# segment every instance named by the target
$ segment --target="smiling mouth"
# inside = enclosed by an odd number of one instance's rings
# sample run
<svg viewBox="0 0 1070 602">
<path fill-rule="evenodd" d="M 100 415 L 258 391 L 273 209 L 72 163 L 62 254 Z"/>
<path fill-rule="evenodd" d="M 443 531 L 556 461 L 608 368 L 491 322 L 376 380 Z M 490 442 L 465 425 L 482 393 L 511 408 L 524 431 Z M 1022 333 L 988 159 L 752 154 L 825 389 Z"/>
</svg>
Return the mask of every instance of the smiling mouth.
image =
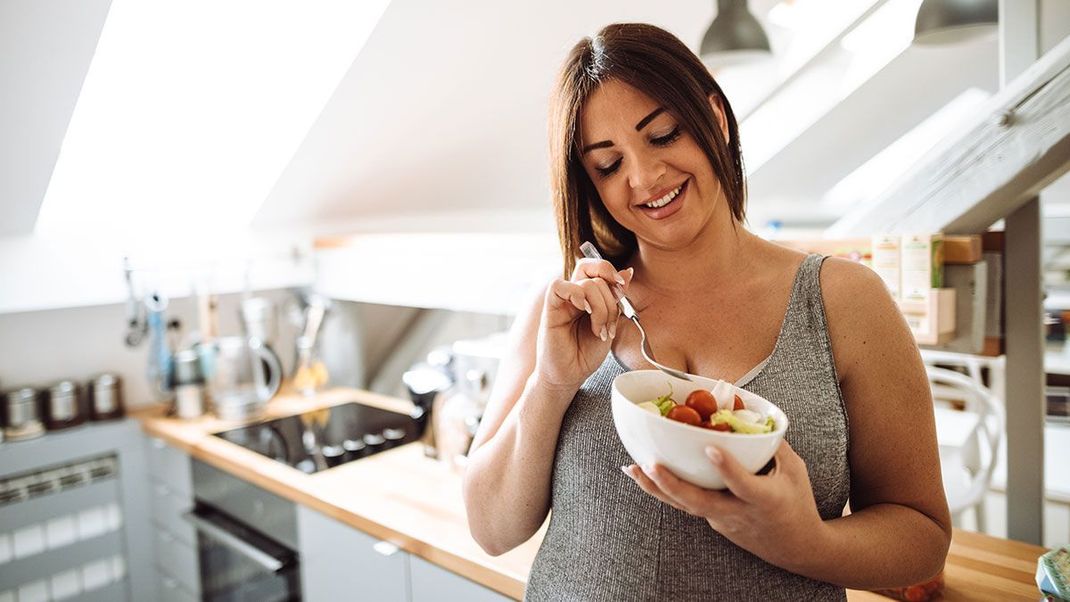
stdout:
<svg viewBox="0 0 1070 602">
<path fill-rule="evenodd" d="M 689 180 L 685 180 L 683 184 L 665 194 L 664 196 L 656 200 L 640 205 L 641 207 L 649 209 L 655 209 L 663 207 L 674 201 L 686 188 Z"/>
</svg>

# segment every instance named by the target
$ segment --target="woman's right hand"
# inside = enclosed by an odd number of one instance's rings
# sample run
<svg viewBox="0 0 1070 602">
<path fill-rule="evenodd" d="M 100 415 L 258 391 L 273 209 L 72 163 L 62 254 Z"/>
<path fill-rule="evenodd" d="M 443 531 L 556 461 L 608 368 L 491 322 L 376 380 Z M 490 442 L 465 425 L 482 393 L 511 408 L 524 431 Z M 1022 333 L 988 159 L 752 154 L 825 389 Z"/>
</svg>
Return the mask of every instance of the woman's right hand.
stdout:
<svg viewBox="0 0 1070 602">
<path fill-rule="evenodd" d="M 535 374 L 541 385 L 557 389 L 576 391 L 605 359 L 616 333 L 616 325 L 620 310 L 610 287 L 620 282 L 626 293 L 633 274 L 631 268 L 617 272 L 610 263 L 603 259 L 579 259 L 570 280 L 560 279 L 554 280 L 547 289 L 538 334 Z"/>
</svg>

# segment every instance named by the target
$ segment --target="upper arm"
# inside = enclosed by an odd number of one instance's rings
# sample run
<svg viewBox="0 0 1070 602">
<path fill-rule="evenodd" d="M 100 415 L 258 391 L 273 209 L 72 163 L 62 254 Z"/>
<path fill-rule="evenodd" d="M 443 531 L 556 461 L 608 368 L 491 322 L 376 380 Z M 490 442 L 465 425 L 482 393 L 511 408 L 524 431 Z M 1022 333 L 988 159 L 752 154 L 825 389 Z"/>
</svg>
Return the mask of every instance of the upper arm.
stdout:
<svg viewBox="0 0 1070 602">
<path fill-rule="evenodd" d="M 517 315 L 510 329 L 505 351 L 500 361 L 480 426 L 471 446 L 472 452 L 492 437 L 498 430 L 521 395 L 530 376 L 534 371 L 536 360 L 536 344 L 546 292 L 550 281 L 533 288 L 532 293 Z"/>
<path fill-rule="evenodd" d="M 941 478 L 931 391 L 916 343 L 899 309 L 879 276 L 869 268 L 852 262 L 832 258 L 825 261 L 821 274 L 821 284 L 830 338 L 850 425 L 851 505 L 853 512 L 878 503 L 893 503 L 912 507 L 936 521 L 949 531 L 950 524 Z"/>
</svg>

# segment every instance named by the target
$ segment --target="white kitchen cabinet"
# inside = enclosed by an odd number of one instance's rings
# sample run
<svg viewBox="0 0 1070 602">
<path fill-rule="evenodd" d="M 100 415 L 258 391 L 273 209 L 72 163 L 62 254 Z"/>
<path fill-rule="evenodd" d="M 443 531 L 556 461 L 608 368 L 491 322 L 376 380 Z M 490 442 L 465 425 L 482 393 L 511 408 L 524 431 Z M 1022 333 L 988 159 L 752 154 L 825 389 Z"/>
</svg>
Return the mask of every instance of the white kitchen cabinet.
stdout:
<svg viewBox="0 0 1070 602">
<path fill-rule="evenodd" d="M 411 582 L 411 602 L 505 602 L 511 599 L 456 574 L 415 556 L 410 556 L 409 563 Z"/>
<path fill-rule="evenodd" d="M 304 506 L 297 507 L 300 565 L 303 599 L 308 602 L 328 602 L 340 600 L 387 602 L 409 602 L 408 555 L 391 544 L 377 539 Z"/>
<path fill-rule="evenodd" d="M 155 530 L 155 563 L 157 574 L 157 600 L 194 600 L 200 598 L 196 534 L 190 525 L 181 517 L 193 507 L 191 460 L 189 455 L 157 438 L 149 437 L 146 443 L 149 468 L 153 526 Z"/>
</svg>

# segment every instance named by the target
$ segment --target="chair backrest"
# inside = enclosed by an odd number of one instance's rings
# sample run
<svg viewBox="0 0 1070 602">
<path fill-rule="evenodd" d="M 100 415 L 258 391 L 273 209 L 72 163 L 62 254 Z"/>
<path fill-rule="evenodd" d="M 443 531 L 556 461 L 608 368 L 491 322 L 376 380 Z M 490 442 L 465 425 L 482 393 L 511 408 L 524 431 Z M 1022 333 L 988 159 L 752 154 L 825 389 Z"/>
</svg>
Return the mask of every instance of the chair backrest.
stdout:
<svg viewBox="0 0 1070 602">
<path fill-rule="evenodd" d="M 1005 422 L 1004 408 L 1000 400 L 992 392 L 972 378 L 956 371 L 926 365 L 927 376 L 934 391 L 934 398 L 945 396 L 952 396 L 965 402 L 964 412 L 976 414 L 978 419 L 976 423 L 974 442 L 971 449 L 964 449 L 962 456 L 972 474 L 969 493 L 964 497 L 975 503 L 979 503 L 988 488 L 998 455 L 998 451 Z"/>
</svg>

